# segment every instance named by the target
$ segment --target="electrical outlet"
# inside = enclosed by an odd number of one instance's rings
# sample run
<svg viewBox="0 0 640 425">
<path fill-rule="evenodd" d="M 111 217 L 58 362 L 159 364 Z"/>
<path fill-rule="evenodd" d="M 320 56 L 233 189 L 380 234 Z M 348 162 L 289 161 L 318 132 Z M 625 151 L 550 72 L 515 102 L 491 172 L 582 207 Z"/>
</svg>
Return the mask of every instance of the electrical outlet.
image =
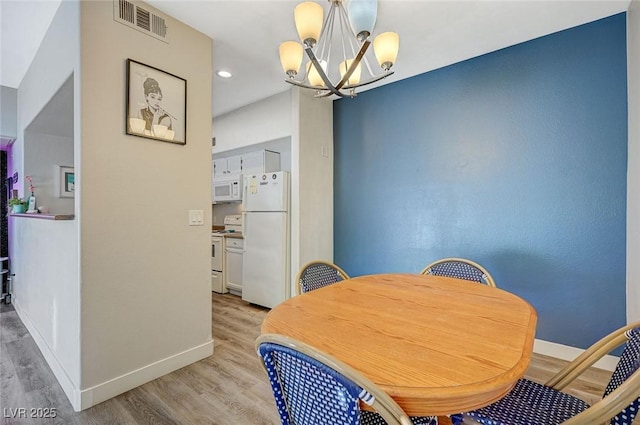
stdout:
<svg viewBox="0 0 640 425">
<path fill-rule="evenodd" d="M 204 225 L 204 211 L 202 210 L 189 210 L 189 225 L 192 226 L 200 226 Z"/>
<path fill-rule="evenodd" d="M 329 157 L 328 150 L 327 146 L 323 145 L 322 147 L 321 145 L 321 156 L 325 157 Z"/>
</svg>

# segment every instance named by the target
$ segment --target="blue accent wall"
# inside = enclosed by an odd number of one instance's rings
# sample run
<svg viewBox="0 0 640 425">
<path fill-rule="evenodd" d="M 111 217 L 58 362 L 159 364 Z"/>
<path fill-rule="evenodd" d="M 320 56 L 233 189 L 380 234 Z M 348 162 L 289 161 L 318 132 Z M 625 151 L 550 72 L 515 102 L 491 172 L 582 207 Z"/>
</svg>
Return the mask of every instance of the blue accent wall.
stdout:
<svg viewBox="0 0 640 425">
<path fill-rule="evenodd" d="M 334 260 L 352 276 L 388 272 L 418 272 L 429 262 L 444 257 L 467 257 L 487 267 L 499 287 L 527 299 L 538 312 L 537 338 L 583 348 L 625 323 L 627 120 L 626 17 L 624 13 L 501 50 L 365 92 L 352 99 L 334 101 L 335 184 Z M 413 55 L 430 52 L 410 52 L 400 49 L 398 68 Z"/>
</svg>

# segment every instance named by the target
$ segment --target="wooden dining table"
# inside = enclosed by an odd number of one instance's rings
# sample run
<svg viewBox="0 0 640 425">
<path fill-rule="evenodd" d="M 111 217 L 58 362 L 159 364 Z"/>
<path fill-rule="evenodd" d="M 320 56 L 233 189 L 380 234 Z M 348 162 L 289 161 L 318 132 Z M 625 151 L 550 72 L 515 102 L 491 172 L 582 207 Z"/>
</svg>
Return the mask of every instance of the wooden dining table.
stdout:
<svg viewBox="0 0 640 425">
<path fill-rule="evenodd" d="M 274 307 L 266 316 L 261 328 L 262 333 L 275 333 L 295 338 L 339 359 L 362 373 L 387 393 L 411 416 L 440 416 L 468 411 L 487 405 L 503 397 L 525 373 L 530 362 L 537 319 L 536 311 L 528 302 L 509 292 L 473 282 L 452 278 L 411 274 L 379 274 L 356 277 L 291 298 Z"/>
</svg>

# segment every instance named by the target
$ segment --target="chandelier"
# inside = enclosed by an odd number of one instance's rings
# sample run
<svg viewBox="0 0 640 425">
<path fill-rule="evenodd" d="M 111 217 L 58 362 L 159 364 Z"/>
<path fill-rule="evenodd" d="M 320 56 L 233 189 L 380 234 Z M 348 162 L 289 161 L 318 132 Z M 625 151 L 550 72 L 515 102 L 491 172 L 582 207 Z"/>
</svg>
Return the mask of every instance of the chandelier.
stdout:
<svg viewBox="0 0 640 425">
<path fill-rule="evenodd" d="M 378 35 L 373 41 L 373 47 L 376 58 L 383 71 L 381 74 L 375 75 L 365 55 L 371 43 L 370 39 L 377 16 L 377 0 L 327 0 L 331 3 L 327 18 L 323 23 L 323 8 L 320 4 L 310 1 L 301 3 L 296 6 L 294 12 L 295 25 L 302 44 L 295 41 L 285 41 L 279 46 L 280 60 L 283 68 L 288 77 L 285 81 L 291 84 L 316 91 L 316 97 L 325 97 L 333 95 L 354 97 L 356 88 L 376 82 L 393 74 L 390 70 L 396 60 L 399 44 L 399 36 L 393 32 L 386 32 Z M 341 53 L 341 62 L 332 70 L 332 46 L 336 42 L 338 46 L 337 51 Z M 304 50 L 309 58 L 302 78 L 296 79 L 302 63 Z M 363 64 L 368 75 L 367 80 L 361 80 Z"/>
</svg>

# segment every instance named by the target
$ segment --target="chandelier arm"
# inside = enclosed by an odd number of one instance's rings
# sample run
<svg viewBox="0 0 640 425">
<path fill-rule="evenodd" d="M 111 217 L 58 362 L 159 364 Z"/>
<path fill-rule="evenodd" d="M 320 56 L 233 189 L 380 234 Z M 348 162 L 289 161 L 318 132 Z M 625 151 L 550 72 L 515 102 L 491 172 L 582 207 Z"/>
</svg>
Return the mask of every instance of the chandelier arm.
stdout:
<svg viewBox="0 0 640 425">
<path fill-rule="evenodd" d="M 319 75 L 325 84 L 326 87 L 323 89 L 330 90 L 334 94 L 338 95 L 338 96 L 342 97 L 344 96 L 332 83 L 322 68 L 320 64 L 314 54 L 312 49 L 308 46 L 305 50 L 308 56 Z"/>
<path fill-rule="evenodd" d="M 356 85 L 350 85 L 342 87 L 342 89 L 351 89 L 371 84 L 381 80 L 395 73 L 393 72 L 395 71 L 391 71 L 375 77 L 371 79 L 361 82 Z"/>
<path fill-rule="evenodd" d="M 298 80 L 292 79 L 283 80 L 288 83 L 299 87 L 316 90 L 318 91 L 321 90 L 326 90 L 325 88 L 321 88 L 309 85 L 302 82 Z"/>
<path fill-rule="evenodd" d="M 393 71 L 377 76 L 373 78 L 357 84 L 358 85 L 351 85 L 342 87 L 342 89 L 349 89 L 349 90 L 377 82 L 393 74 L 395 72 Z M 320 93 L 315 95 L 316 98 L 320 98 L 327 97 L 333 94 L 335 94 L 327 90 L 325 93 Z M 341 97 L 353 97 L 356 95 L 353 93 L 341 93 Z"/>
<path fill-rule="evenodd" d="M 352 62 L 349 68 L 335 88 L 339 91 L 346 84 L 352 74 L 360 63 L 366 51 L 370 44 L 371 44 L 369 40 L 365 40 L 362 45 L 358 53 Z M 359 84 L 354 87 L 356 87 L 362 84 Z"/>
<path fill-rule="evenodd" d="M 320 88 L 302 83 L 300 81 L 292 79 L 286 79 L 285 82 L 304 88 L 316 90 L 318 92 L 324 92 L 316 95 L 315 97 L 319 98 L 322 97 L 327 97 L 335 93 L 325 88 Z M 341 87 L 344 89 L 352 89 L 374 83 L 394 74 L 394 71 L 391 71 L 360 83 L 356 85 L 352 85 Z M 336 94 L 341 97 L 352 97 L 352 95 L 340 92 Z"/>
<path fill-rule="evenodd" d="M 322 92 L 318 91 L 315 95 L 314 97 L 317 98 L 321 98 L 328 97 L 335 94 L 329 91 Z M 347 95 L 341 94 L 340 97 L 344 97 Z"/>
<path fill-rule="evenodd" d="M 314 86 L 309 85 L 293 79 L 286 79 L 284 81 L 290 84 L 303 88 L 315 90 L 318 93 L 314 97 L 318 98 L 323 97 L 327 97 L 336 93 L 331 91 L 326 88 L 321 88 Z M 348 96 L 340 92 L 336 94 L 341 97 Z"/>
</svg>

